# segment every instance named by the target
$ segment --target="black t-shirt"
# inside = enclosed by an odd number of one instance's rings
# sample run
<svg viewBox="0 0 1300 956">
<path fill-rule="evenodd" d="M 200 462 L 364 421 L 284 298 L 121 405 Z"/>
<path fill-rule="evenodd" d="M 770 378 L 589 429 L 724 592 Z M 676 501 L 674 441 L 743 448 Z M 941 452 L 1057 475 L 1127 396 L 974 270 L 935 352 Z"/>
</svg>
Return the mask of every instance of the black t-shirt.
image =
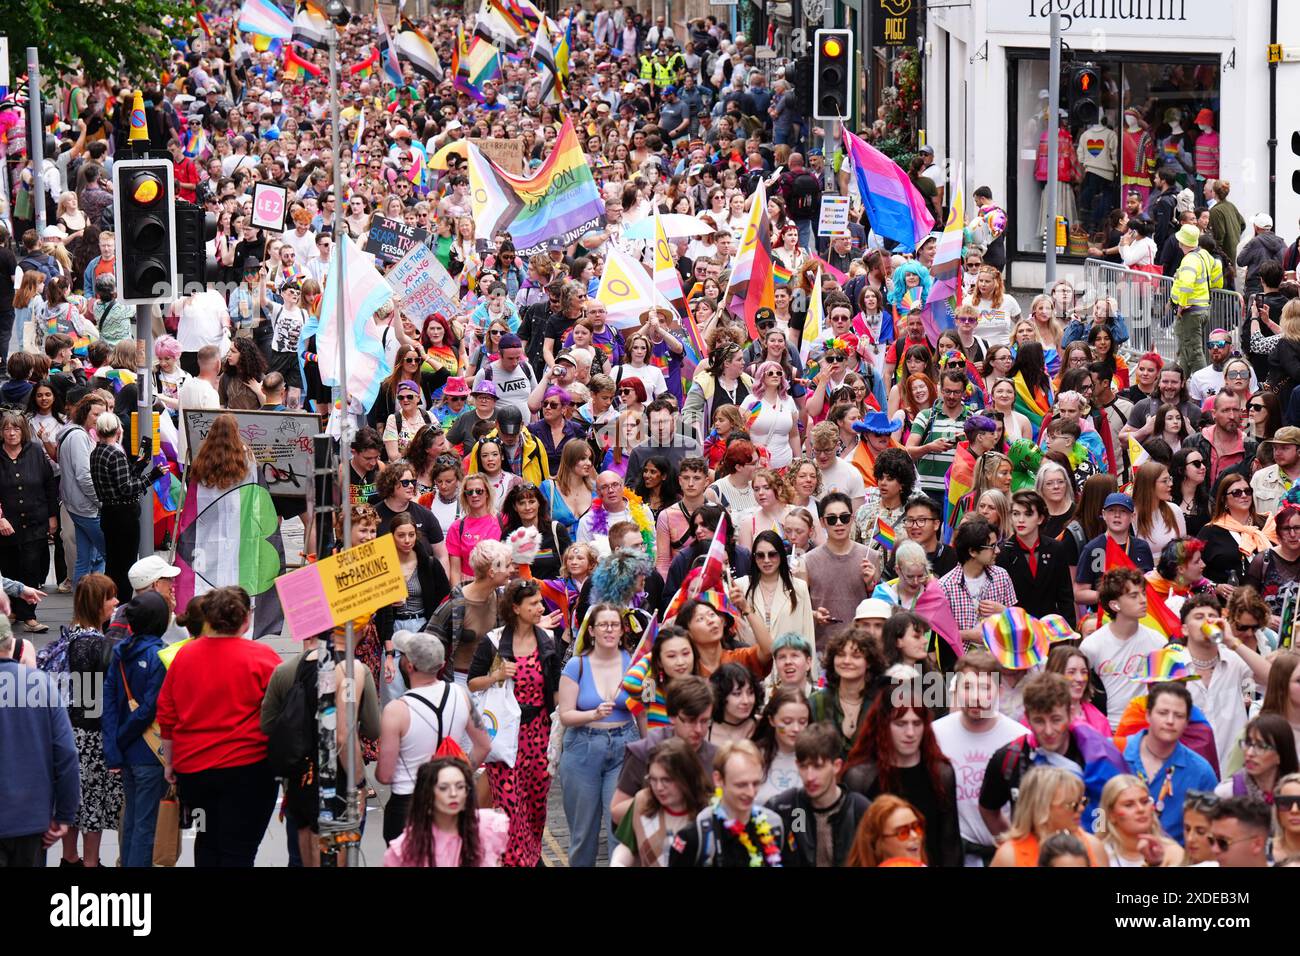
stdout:
<svg viewBox="0 0 1300 956">
<path fill-rule="evenodd" d="M 1014 805 L 1015 799 L 1014 790 L 1018 794 L 1021 779 L 1034 765 L 1030 757 L 1033 751 L 1028 745 L 1028 735 L 1003 746 L 994 752 L 987 765 L 979 795 L 979 807 L 996 812 L 1009 803 Z M 1082 769 L 1085 762 L 1072 730 L 1065 756 L 1074 762 Z"/>
<path fill-rule="evenodd" d="M 557 353 L 563 346 L 563 340 L 575 323 L 577 319 L 569 319 L 561 313 L 550 314 L 546 322 L 544 334 L 544 339 L 554 339 L 556 343 L 555 349 Z"/>
<path fill-rule="evenodd" d="M 377 494 L 369 500 L 379 517 L 379 530 L 381 534 L 389 530 L 387 526 L 388 521 L 398 513 L 408 513 L 415 523 L 415 527 L 430 547 L 443 542 L 443 532 L 439 523 L 432 512 L 415 502 L 410 502 L 404 512 L 397 512 L 388 507 Z"/>
<path fill-rule="evenodd" d="M 476 408 L 469 408 L 461 415 L 448 431 L 446 436 L 448 443 L 454 446 L 463 446 L 467 452 L 473 443 L 473 430 L 476 423 L 480 420 Z M 490 420 L 495 422 L 496 416 L 495 410 Z"/>
</svg>

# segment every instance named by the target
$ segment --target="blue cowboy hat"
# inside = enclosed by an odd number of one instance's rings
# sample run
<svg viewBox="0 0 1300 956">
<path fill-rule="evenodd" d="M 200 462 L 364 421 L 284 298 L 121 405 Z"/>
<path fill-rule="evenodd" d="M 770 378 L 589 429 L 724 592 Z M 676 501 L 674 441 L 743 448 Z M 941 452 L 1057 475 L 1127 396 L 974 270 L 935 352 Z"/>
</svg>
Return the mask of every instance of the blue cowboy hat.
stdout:
<svg viewBox="0 0 1300 956">
<path fill-rule="evenodd" d="M 861 419 L 853 423 L 852 428 L 856 433 L 863 434 L 890 435 L 902 428 L 905 420 L 905 414 L 900 411 L 896 418 L 890 419 L 886 413 L 879 411 L 872 411 Z"/>
</svg>

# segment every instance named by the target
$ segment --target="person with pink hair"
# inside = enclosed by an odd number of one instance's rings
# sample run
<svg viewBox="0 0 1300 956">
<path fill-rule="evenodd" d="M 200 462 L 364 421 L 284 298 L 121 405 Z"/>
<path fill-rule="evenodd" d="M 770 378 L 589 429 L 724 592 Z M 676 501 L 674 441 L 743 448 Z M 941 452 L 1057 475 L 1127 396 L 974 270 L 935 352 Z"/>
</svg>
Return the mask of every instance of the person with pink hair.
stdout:
<svg viewBox="0 0 1300 956">
<path fill-rule="evenodd" d="M 179 341 L 171 335 L 163 335 L 154 342 L 154 354 L 156 362 L 153 372 L 155 393 L 166 407 L 173 412 L 178 411 L 178 397 L 180 389 L 190 376 L 180 367 L 179 360 L 182 350 Z"/>
</svg>

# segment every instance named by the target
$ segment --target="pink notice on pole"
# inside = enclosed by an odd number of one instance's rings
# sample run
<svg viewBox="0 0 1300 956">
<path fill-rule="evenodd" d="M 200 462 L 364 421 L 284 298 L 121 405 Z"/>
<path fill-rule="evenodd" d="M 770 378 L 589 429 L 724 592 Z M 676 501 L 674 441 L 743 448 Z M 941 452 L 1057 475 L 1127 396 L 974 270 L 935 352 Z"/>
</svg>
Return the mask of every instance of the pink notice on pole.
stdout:
<svg viewBox="0 0 1300 956">
<path fill-rule="evenodd" d="M 334 621 L 318 567 L 311 565 L 292 572 L 276 579 L 276 585 L 289 633 L 294 639 L 301 640 L 331 630 L 334 625 Z"/>
</svg>

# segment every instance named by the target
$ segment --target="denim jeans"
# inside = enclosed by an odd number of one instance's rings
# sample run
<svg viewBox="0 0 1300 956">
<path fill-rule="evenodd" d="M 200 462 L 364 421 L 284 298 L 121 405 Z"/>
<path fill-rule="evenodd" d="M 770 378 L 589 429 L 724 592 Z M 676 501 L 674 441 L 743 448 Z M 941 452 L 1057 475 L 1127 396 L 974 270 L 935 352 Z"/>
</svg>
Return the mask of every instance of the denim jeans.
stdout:
<svg viewBox="0 0 1300 956">
<path fill-rule="evenodd" d="M 89 573 L 103 573 L 105 568 L 105 541 L 99 517 L 84 517 L 68 512 L 69 517 L 75 527 L 76 547 L 76 555 L 73 576 L 73 585 Z"/>
<path fill-rule="evenodd" d="M 120 837 L 122 865 L 128 867 L 151 868 L 159 804 L 168 789 L 161 764 L 155 760 L 148 765 L 123 765 L 122 778 L 125 794 L 125 807 Z"/>
<path fill-rule="evenodd" d="M 573 727 L 566 730 L 559 771 L 563 794 L 563 807 L 570 831 L 570 867 L 594 867 L 597 859 L 601 821 L 607 815 L 622 767 L 626 745 L 640 738 L 636 722 L 630 722 L 620 727 L 600 729 L 588 727 Z M 613 829 L 611 820 L 611 849 Z"/>
<path fill-rule="evenodd" d="M 796 224 L 798 228 L 799 243 L 800 247 L 811 252 L 815 251 L 817 239 L 816 235 L 815 224 L 813 220 L 796 220 Z"/>
</svg>

